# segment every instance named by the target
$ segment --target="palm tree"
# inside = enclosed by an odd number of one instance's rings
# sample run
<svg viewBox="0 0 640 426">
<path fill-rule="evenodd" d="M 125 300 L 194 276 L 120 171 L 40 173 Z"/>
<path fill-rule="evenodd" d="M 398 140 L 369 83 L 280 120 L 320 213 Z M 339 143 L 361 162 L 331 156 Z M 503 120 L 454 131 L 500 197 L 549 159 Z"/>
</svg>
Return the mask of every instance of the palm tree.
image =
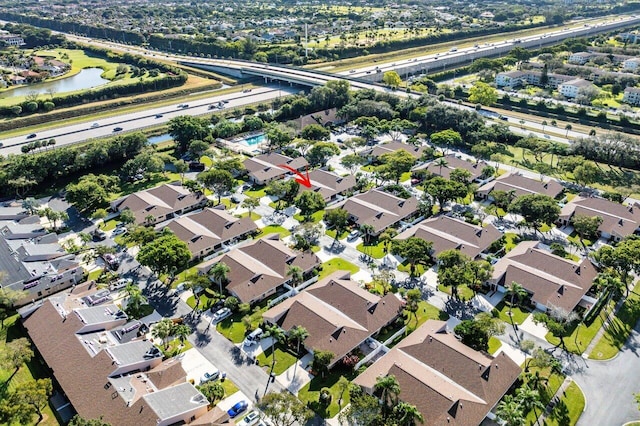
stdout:
<svg viewBox="0 0 640 426">
<path fill-rule="evenodd" d="M 414 426 L 418 423 L 424 423 L 424 417 L 420 412 L 414 405 L 406 403 L 401 401 L 393 408 L 394 418 L 398 426 Z"/>
<path fill-rule="evenodd" d="M 151 215 L 147 215 L 144 220 L 145 222 L 148 226 L 152 225 L 155 221 L 156 220 L 155 216 L 150 214 Z"/>
<path fill-rule="evenodd" d="M 545 407 L 541 400 L 540 396 L 539 391 L 531 388 L 526 384 L 525 384 L 518 388 L 516 392 L 518 402 L 521 404 L 525 411 L 533 410 L 534 414 L 536 418 L 536 423 L 537 425 L 538 414 L 537 409 L 543 410 Z"/>
<path fill-rule="evenodd" d="M 275 367 L 276 357 L 275 359 L 276 351 L 276 344 L 284 342 L 286 336 L 283 330 L 279 326 L 275 325 L 267 325 L 266 328 L 265 336 L 273 338 L 272 355 L 272 362 L 270 371 L 270 375 L 272 373 Z"/>
<path fill-rule="evenodd" d="M 505 395 L 496 408 L 496 414 L 499 419 L 503 420 L 506 426 L 519 426 L 524 425 L 525 421 L 521 406 L 519 402 L 511 395 Z"/>
<path fill-rule="evenodd" d="M 222 285 L 228 281 L 228 275 L 231 269 L 223 262 L 219 262 L 209 270 L 209 274 L 219 286 L 220 291 L 221 295 L 223 292 Z"/>
<path fill-rule="evenodd" d="M 512 316 L 512 308 L 514 304 L 514 299 L 518 298 L 518 303 L 521 303 L 522 299 L 528 295 L 527 291 L 523 286 L 518 283 L 514 281 L 508 289 L 507 287 L 507 292 L 510 296 L 510 303 L 508 316 Z"/>
<path fill-rule="evenodd" d="M 188 325 L 184 324 L 174 325 L 172 332 L 172 335 L 179 339 L 180 342 L 183 346 L 190 333 L 191 335 L 192 329 Z"/>
<path fill-rule="evenodd" d="M 519 303 L 523 300 L 522 299 L 528 295 L 528 292 L 519 284 L 513 281 L 511 285 L 507 290 L 507 292 L 510 296 L 510 302 L 508 314 L 510 318 L 512 326 L 514 330 L 514 334 L 516 335 L 516 338 L 519 342 L 519 338 L 516 325 L 513 319 L 513 315 L 512 310 L 514 303 L 514 299 L 517 298 Z"/>
<path fill-rule="evenodd" d="M 167 349 L 168 345 L 168 338 L 172 335 L 174 328 L 174 324 L 169 318 L 164 318 L 159 322 L 155 325 L 152 331 L 152 336 L 157 339 L 162 339 L 164 348 Z"/>
<path fill-rule="evenodd" d="M 309 337 L 309 334 L 306 328 L 302 326 L 296 325 L 289 330 L 287 334 L 288 339 L 291 343 L 293 340 L 296 344 L 296 353 L 300 354 L 300 347 L 301 343 L 303 343 L 305 339 Z"/>
<path fill-rule="evenodd" d="M 400 393 L 400 387 L 395 376 L 391 375 L 381 376 L 376 379 L 376 383 L 374 386 L 374 391 L 380 392 L 382 401 L 384 405 L 383 408 L 385 413 L 387 413 L 391 410 L 393 406 L 397 405 L 398 401 L 398 397 Z"/>
<path fill-rule="evenodd" d="M 568 137 L 568 132 L 573 129 L 571 124 L 567 124 L 565 127 L 566 132 L 565 137 Z"/>
<path fill-rule="evenodd" d="M 292 265 L 287 268 L 287 270 L 286 275 L 291 277 L 290 279 L 292 287 L 296 287 L 302 283 L 304 279 L 303 272 L 302 268 L 296 265 Z"/>
<path fill-rule="evenodd" d="M 300 345 L 309 337 L 309 333 L 305 327 L 296 325 L 290 329 L 288 333 L 287 338 L 289 342 L 294 341 L 296 342 L 296 352 L 297 356 L 300 356 Z M 294 378 L 297 371 L 297 361 L 294 367 L 294 371 L 293 376 Z"/>
<path fill-rule="evenodd" d="M 137 317 L 139 315 L 142 305 L 147 303 L 147 300 L 143 294 L 141 290 L 137 285 L 133 283 L 128 283 L 122 292 L 127 298 L 127 305 L 126 310 L 128 314 L 133 317 Z"/>
<path fill-rule="evenodd" d="M 365 246 L 370 244 L 370 242 L 372 234 L 375 230 L 373 226 L 369 224 L 364 224 L 360 226 L 360 232 L 362 233 Z"/>
<path fill-rule="evenodd" d="M 535 372 L 529 372 L 525 373 L 526 383 L 530 388 L 539 392 L 545 390 L 547 385 L 548 379 L 540 375 L 540 371 L 536 370 Z"/>
<path fill-rule="evenodd" d="M 545 131 L 545 126 L 549 125 L 548 124 L 546 120 L 544 120 L 541 122 L 543 134 Z"/>
<path fill-rule="evenodd" d="M 446 159 L 442 157 L 435 161 L 435 165 L 439 167 L 439 173 L 441 176 L 442 172 L 442 168 L 448 166 L 448 163 Z"/>
</svg>

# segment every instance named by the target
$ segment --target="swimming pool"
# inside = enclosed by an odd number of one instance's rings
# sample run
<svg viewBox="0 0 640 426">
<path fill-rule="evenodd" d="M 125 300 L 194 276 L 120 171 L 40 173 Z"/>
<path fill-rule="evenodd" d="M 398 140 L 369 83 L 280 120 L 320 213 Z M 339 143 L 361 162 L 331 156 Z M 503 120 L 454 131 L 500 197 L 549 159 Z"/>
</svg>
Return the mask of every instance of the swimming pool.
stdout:
<svg viewBox="0 0 640 426">
<path fill-rule="evenodd" d="M 264 142 L 266 138 L 265 134 L 257 134 L 259 135 L 255 135 L 248 137 L 244 138 L 241 142 L 249 146 L 253 146 L 261 143 Z"/>
</svg>

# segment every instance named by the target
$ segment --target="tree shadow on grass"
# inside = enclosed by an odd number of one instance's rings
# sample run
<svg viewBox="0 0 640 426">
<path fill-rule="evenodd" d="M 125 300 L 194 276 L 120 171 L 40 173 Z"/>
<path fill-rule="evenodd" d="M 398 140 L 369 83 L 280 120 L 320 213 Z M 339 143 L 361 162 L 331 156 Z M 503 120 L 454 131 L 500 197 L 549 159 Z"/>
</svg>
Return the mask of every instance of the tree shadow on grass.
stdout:
<svg viewBox="0 0 640 426">
<path fill-rule="evenodd" d="M 558 425 L 567 425 L 567 426 L 571 424 L 571 420 L 568 408 L 566 404 L 562 399 L 556 405 L 550 414 L 549 417 L 557 421 Z"/>
</svg>

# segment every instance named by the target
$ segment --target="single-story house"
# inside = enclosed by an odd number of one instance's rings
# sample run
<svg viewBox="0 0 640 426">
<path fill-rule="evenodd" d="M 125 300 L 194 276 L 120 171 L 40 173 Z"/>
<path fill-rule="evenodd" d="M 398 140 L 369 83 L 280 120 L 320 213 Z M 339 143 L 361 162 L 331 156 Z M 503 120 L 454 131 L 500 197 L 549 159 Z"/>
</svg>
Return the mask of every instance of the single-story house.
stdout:
<svg viewBox="0 0 640 426">
<path fill-rule="evenodd" d="M 493 176 L 482 177 L 482 174 L 485 167 L 490 165 L 482 159 L 474 162 L 464 160 L 453 155 L 448 155 L 443 158 L 446 164 L 439 165 L 437 159 L 428 163 L 416 166 L 412 170 L 412 172 L 426 169 L 431 175 L 439 176 L 449 180 L 451 172 L 457 169 L 462 169 L 470 172 L 472 181 L 480 184 L 493 179 Z"/>
<path fill-rule="evenodd" d="M 308 167 L 309 164 L 305 158 L 299 157 L 294 159 L 284 155 L 276 153 L 260 154 L 254 157 L 248 158 L 243 162 L 244 166 L 248 173 L 251 181 L 259 185 L 264 185 L 274 180 L 283 178 L 288 175 L 292 172 L 283 166 L 287 166 L 297 171 L 301 171 Z"/>
<path fill-rule="evenodd" d="M 178 184 L 163 184 L 161 186 L 137 192 L 119 199 L 111 203 L 112 210 L 119 212 L 128 209 L 132 211 L 135 217 L 135 223 L 140 225 L 143 224 L 153 225 L 173 218 L 176 216 L 204 207 L 207 203 L 207 197 L 201 192 L 192 192 L 188 189 Z"/>
<path fill-rule="evenodd" d="M 426 219 L 412 227 L 407 229 L 394 238 L 398 240 L 404 240 L 411 237 L 416 237 L 433 243 L 433 251 L 432 255 L 434 258 L 443 251 L 451 249 L 456 249 L 467 255 L 473 259 L 477 258 L 488 249 L 491 244 L 501 238 L 503 234 L 491 224 L 484 227 L 471 224 L 459 219 L 444 215 Z"/>
<path fill-rule="evenodd" d="M 344 357 L 397 318 L 402 310 L 402 301 L 391 292 L 383 297 L 375 295 L 360 287 L 358 283 L 350 280 L 349 272 L 337 271 L 305 289 L 296 295 L 287 299 L 271 308 L 262 315 L 267 323 L 277 325 L 287 332 L 297 326 L 303 326 L 310 334 L 304 341 L 304 346 L 310 351 L 319 350 L 333 352 L 332 366 L 341 361 Z"/>
<path fill-rule="evenodd" d="M 476 190 L 476 196 L 481 199 L 493 200 L 490 195 L 491 191 L 498 190 L 504 191 L 508 193 L 512 191 L 516 197 L 526 195 L 541 194 L 546 195 L 552 198 L 556 198 L 562 194 L 564 190 L 563 186 L 558 182 L 554 180 L 549 180 L 541 181 L 528 178 L 518 173 L 507 173 L 485 184 Z"/>
<path fill-rule="evenodd" d="M 407 199 L 398 197 L 378 189 L 373 189 L 364 193 L 353 196 L 335 206 L 334 208 L 342 208 L 348 212 L 350 221 L 359 227 L 366 225 L 372 226 L 371 235 L 375 236 L 378 235 L 386 229 L 417 214 L 418 210 L 418 200 L 413 196 Z"/>
<path fill-rule="evenodd" d="M 578 263 L 555 255 L 539 247 L 540 243 L 536 241 L 526 241 L 520 243 L 510 251 L 494 265 L 494 271 L 489 283 L 493 288 L 504 292 L 514 282 L 518 283 L 529 293 L 530 301 L 538 309 L 544 311 L 554 306 L 570 312 L 579 305 L 587 309 L 593 306 L 596 300 L 586 295 L 590 288 L 598 272 L 589 259 L 583 259 Z"/>
<path fill-rule="evenodd" d="M 513 385 L 521 372 L 521 368 L 503 352 L 493 356 L 475 350 L 462 343 L 451 333 L 447 331 L 446 321 L 428 320 L 376 361 L 352 382 L 374 395 L 376 383 L 379 377 L 394 376 L 400 387 L 399 399 L 416 407 L 423 417 L 425 425 L 436 426 L 478 426 Z"/>
<path fill-rule="evenodd" d="M 330 172 L 320 169 L 316 169 L 309 172 L 309 179 L 312 186 L 309 188 L 300 185 L 299 193 L 306 191 L 312 191 L 320 193 L 323 197 L 324 201 L 328 203 L 337 199 L 341 196 L 345 196 L 349 192 L 353 191 L 357 184 L 355 176 L 351 175 L 345 176 L 340 176 Z"/>
<path fill-rule="evenodd" d="M 211 253 L 221 249 L 223 245 L 233 241 L 243 239 L 259 231 L 254 221 L 248 217 L 238 218 L 222 210 L 206 208 L 201 211 L 193 214 L 186 215 L 171 221 L 166 225 L 178 238 L 187 244 L 192 255 L 192 260 L 204 257 Z"/>
<path fill-rule="evenodd" d="M 572 220 L 576 215 L 580 215 L 592 217 L 597 216 L 602 218 L 602 222 L 597 230 L 602 238 L 618 241 L 636 232 L 640 226 L 640 205 L 636 204 L 626 206 L 621 204 L 597 197 L 585 197 L 577 196 L 562 207 L 561 213 L 559 219 L 560 225 L 565 226 L 570 224 Z"/>
<path fill-rule="evenodd" d="M 314 269 L 320 266 L 321 261 L 312 251 L 302 252 L 293 250 L 280 240 L 278 234 L 274 234 L 239 247 L 235 248 L 224 254 L 201 264 L 197 267 L 199 274 L 207 274 L 214 265 L 221 262 L 228 266 L 229 270 L 227 281 L 223 286 L 230 294 L 236 297 L 243 303 L 256 303 L 273 294 L 285 284 L 290 283 L 291 277 L 286 273 L 290 267 L 297 266 L 301 268 L 304 277 L 309 277 Z"/>
<path fill-rule="evenodd" d="M 209 402 L 186 378 L 186 374 L 179 360 L 172 359 L 162 362 L 162 352 L 149 341 L 141 338 L 121 344 L 104 328 L 95 332 L 79 333 L 87 321 L 92 321 L 93 317 L 109 315 L 105 306 L 87 316 L 78 313 L 73 309 L 67 310 L 65 301 L 48 299 L 24 319 L 23 323 L 30 337 L 73 409 L 81 416 L 88 419 L 100 419 L 114 425 L 154 425 L 165 426 L 188 423 L 207 413 Z M 116 315 L 119 311 L 110 313 Z"/>
</svg>

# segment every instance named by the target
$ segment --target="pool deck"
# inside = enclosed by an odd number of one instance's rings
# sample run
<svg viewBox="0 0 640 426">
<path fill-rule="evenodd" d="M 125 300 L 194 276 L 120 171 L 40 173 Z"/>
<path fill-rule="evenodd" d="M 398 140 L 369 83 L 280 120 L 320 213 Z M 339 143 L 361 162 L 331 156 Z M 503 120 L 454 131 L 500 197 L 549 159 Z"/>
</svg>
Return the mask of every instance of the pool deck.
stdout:
<svg viewBox="0 0 640 426">
<path fill-rule="evenodd" d="M 261 147 L 264 142 L 261 142 L 250 146 L 249 144 L 243 143 L 247 137 L 252 137 L 257 135 L 261 133 L 256 133 L 252 134 L 249 134 L 242 137 L 238 137 L 231 140 L 219 138 L 215 142 L 235 152 L 247 155 L 252 156 L 258 155 L 262 153 Z"/>
</svg>

